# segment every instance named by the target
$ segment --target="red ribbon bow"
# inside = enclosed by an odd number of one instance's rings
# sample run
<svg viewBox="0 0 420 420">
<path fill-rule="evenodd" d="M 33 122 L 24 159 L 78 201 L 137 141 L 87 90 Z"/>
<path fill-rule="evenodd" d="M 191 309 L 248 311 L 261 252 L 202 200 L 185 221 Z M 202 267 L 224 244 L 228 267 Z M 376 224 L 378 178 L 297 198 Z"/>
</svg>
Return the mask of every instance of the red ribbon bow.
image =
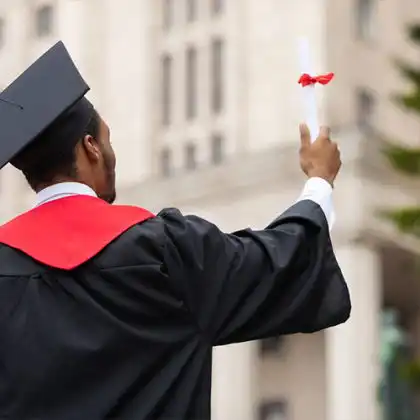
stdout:
<svg viewBox="0 0 420 420">
<path fill-rule="evenodd" d="M 298 83 L 302 85 L 302 87 L 313 85 L 317 83 L 324 85 L 328 84 L 333 78 L 334 77 L 334 73 L 329 73 L 324 75 L 314 76 L 316 77 L 310 76 L 311 75 L 305 73 L 300 77 Z"/>
</svg>

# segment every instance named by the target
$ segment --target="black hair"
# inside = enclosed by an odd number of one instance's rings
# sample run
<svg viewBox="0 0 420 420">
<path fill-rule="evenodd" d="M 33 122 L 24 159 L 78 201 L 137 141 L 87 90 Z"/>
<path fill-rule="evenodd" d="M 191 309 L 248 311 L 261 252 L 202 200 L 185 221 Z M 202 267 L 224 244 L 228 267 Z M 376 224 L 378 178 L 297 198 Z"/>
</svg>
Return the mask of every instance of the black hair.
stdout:
<svg viewBox="0 0 420 420">
<path fill-rule="evenodd" d="M 62 121 L 59 119 L 11 161 L 12 165 L 21 170 L 32 189 L 36 190 L 41 185 L 49 184 L 57 177 L 77 178 L 76 157 L 76 145 L 87 135 L 91 135 L 93 138 L 98 139 L 100 123 L 99 113 L 93 108 L 91 117 L 81 137 L 68 142 L 64 141 L 60 142 L 56 133 L 59 132 L 59 128 Z"/>
</svg>

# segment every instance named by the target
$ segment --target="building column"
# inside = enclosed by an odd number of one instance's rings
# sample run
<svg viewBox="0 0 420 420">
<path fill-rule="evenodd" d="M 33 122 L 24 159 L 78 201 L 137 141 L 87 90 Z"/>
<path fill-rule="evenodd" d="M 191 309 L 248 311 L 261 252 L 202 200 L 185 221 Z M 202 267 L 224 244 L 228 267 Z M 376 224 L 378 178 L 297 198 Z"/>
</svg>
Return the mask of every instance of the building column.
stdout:
<svg viewBox="0 0 420 420">
<path fill-rule="evenodd" d="M 374 249 L 362 244 L 351 244 L 336 249 L 336 255 L 350 291 L 352 302 L 352 311 L 350 319 L 346 324 L 330 329 L 326 331 L 326 368 L 327 390 L 327 420 L 380 420 L 380 408 L 378 398 L 378 389 L 380 373 L 380 362 L 379 357 L 382 291 L 381 261 L 378 252 Z"/>
<path fill-rule="evenodd" d="M 256 373 L 258 361 L 257 341 L 241 344 L 237 344 L 215 348 L 213 352 L 213 371 L 212 394 L 212 419 L 217 420 L 256 420 L 256 408 L 258 397 L 256 386 L 257 382 Z"/>
</svg>

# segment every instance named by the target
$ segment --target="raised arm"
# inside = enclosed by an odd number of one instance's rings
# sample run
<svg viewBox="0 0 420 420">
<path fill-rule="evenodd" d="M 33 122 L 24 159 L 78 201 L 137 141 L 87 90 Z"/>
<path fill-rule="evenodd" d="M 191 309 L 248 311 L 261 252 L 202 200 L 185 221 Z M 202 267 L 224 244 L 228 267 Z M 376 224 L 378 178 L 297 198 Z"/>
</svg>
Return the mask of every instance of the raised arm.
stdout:
<svg viewBox="0 0 420 420">
<path fill-rule="evenodd" d="M 179 286 L 185 302 L 201 333 L 214 345 L 226 344 L 264 338 L 280 334 L 307 333 L 316 331 L 342 323 L 349 317 L 351 305 L 347 288 L 333 251 L 329 233 L 328 218 L 331 213 L 331 185 L 340 166 L 338 152 L 324 131 L 320 140 L 311 145 L 302 140 L 301 162 L 302 166 L 310 176 L 300 200 L 263 230 L 257 231 L 246 229 L 230 234 L 223 233 L 215 225 L 195 216 L 184 217 L 178 210 L 166 210 L 159 215 L 164 219 L 166 233 L 165 260 L 169 274 Z M 315 149 L 316 153 L 303 150 L 315 146 L 321 150 Z M 326 168 L 317 162 L 333 162 Z M 311 157 L 310 166 L 307 161 Z"/>
</svg>

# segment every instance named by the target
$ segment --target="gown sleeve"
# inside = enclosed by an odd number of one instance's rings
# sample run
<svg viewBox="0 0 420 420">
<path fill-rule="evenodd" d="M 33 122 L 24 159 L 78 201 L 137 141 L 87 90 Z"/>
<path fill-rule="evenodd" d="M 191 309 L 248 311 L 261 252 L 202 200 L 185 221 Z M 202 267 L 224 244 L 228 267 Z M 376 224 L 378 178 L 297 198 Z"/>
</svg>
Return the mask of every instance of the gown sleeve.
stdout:
<svg viewBox="0 0 420 420">
<path fill-rule="evenodd" d="M 299 202 L 290 208 L 263 230 L 244 229 L 230 234 L 223 233 L 214 224 L 195 216 L 183 216 L 177 209 L 165 209 L 159 215 L 165 223 L 165 262 L 169 275 L 179 288 L 184 301 L 200 330 L 213 345 L 222 345 L 266 338 L 277 335 L 314 332 L 345 322 L 350 315 L 351 307 L 348 289 L 334 254 L 324 213 L 316 203 L 307 200 Z"/>
</svg>

